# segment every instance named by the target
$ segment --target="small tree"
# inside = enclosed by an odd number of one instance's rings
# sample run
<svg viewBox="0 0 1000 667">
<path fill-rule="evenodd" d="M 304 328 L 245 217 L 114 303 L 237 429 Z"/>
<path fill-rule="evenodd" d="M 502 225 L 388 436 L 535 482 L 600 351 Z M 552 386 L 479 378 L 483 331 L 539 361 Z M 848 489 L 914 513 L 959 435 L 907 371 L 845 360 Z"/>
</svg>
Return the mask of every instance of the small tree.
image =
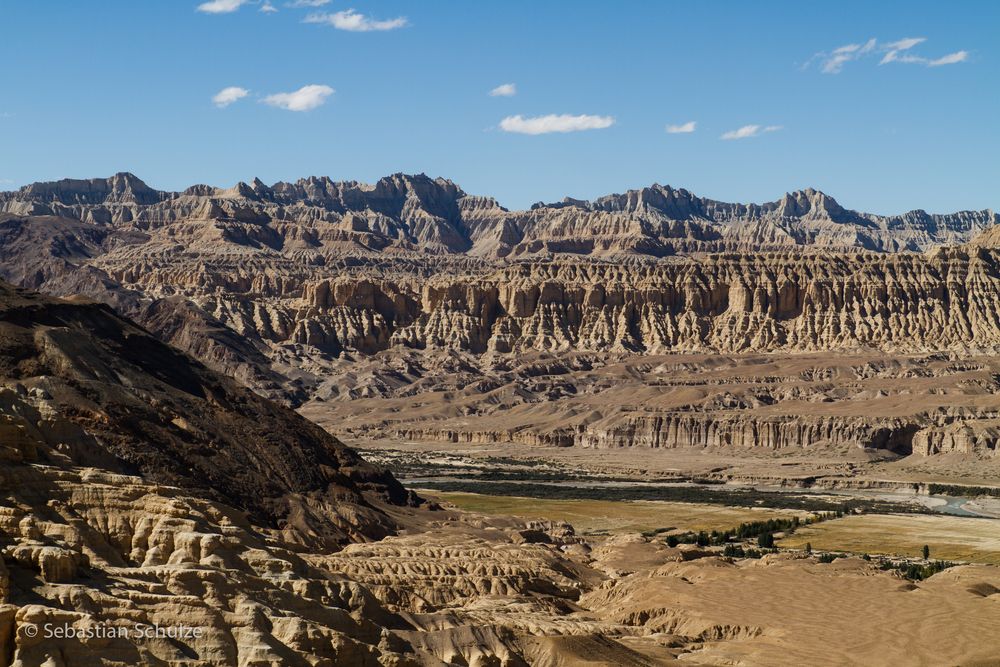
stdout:
<svg viewBox="0 0 1000 667">
<path fill-rule="evenodd" d="M 922 549 L 922 556 L 924 560 L 928 560 L 930 557 L 930 549 L 928 545 L 924 545 Z"/>
<path fill-rule="evenodd" d="M 774 539 L 773 534 L 768 532 L 769 533 L 763 533 L 758 536 L 758 546 L 762 548 L 774 548 Z"/>
<path fill-rule="evenodd" d="M 678 546 L 679 542 L 678 538 L 674 535 L 669 535 L 666 539 L 667 546 L 672 548 Z"/>
<path fill-rule="evenodd" d="M 805 550 L 806 554 L 811 554 L 812 552 L 812 548 L 811 543 L 807 542 L 805 546 Z"/>
</svg>

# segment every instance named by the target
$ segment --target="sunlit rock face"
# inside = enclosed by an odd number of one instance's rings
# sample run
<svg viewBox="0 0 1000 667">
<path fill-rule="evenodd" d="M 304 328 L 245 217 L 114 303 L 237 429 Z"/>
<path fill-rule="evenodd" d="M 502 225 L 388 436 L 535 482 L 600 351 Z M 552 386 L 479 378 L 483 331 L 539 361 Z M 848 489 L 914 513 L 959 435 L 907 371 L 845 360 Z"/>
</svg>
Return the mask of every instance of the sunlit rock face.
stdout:
<svg viewBox="0 0 1000 667">
<path fill-rule="evenodd" d="M 0 196 L 0 269 L 7 280 L 55 294 L 84 294 L 112 305 L 166 341 L 259 393 L 298 407 L 324 400 L 384 399 L 449 386 L 449 374 L 468 373 L 461 391 L 481 391 L 463 410 L 480 417 L 502 406 L 545 401 L 580 415 L 571 393 L 587 391 L 578 369 L 513 389 L 509 366 L 530 355 L 554 355 L 556 367 L 575 355 L 588 355 L 588 367 L 599 369 L 630 355 L 716 354 L 721 355 L 789 354 L 992 355 L 1000 348 L 1000 254 L 992 242 L 997 216 L 989 211 L 934 215 L 917 211 L 890 218 L 849 211 L 823 193 L 807 188 L 766 204 L 728 204 L 660 185 L 588 201 L 572 200 L 510 212 L 488 197 L 468 195 L 448 180 L 396 174 L 371 185 L 313 177 L 269 186 L 257 180 L 227 189 L 198 185 L 178 193 L 155 191 L 128 173 L 113 178 L 36 184 Z M 796 397 L 787 383 L 734 399 L 720 394 L 646 413 L 609 416 L 603 408 L 590 419 L 523 421 L 498 425 L 423 424 L 411 410 L 405 426 L 375 410 L 367 426 L 385 433 L 475 441 L 510 441 L 590 447 L 756 446 L 775 449 L 824 443 L 930 454 L 961 449 L 996 450 L 989 423 L 976 420 L 973 439 L 953 431 L 956 420 L 997 418 L 997 406 L 974 404 L 964 411 L 940 402 L 870 417 L 859 403 L 823 415 L 791 408 Z M 847 385 L 810 393 L 812 403 L 844 400 L 853 389 Z M 773 404 L 790 406 L 772 415 L 751 414 Z M 931 392 L 920 387 L 879 392 Z M 511 388 L 509 401 L 493 394 Z"/>
</svg>

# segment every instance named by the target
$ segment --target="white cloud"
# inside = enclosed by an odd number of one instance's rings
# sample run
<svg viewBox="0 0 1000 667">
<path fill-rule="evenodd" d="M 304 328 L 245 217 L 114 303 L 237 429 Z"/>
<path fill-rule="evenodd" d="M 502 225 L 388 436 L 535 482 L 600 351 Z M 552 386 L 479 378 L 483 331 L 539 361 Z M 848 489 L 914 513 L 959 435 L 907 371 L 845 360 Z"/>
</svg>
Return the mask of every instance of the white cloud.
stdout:
<svg viewBox="0 0 1000 667">
<path fill-rule="evenodd" d="M 216 94 L 212 99 L 213 104 L 220 108 L 224 108 L 237 101 L 246 97 L 250 93 L 247 89 L 235 86 L 231 86 L 223 89 Z"/>
<path fill-rule="evenodd" d="M 385 31 L 401 28 L 408 25 L 407 17 L 399 17 L 387 20 L 375 20 L 352 9 L 331 13 L 317 13 L 308 15 L 304 21 L 305 23 L 328 24 L 339 30 L 358 32 Z"/>
<path fill-rule="evenodd" d="M 261 6 L 258 11 L 265 13 L 275 13 L 279 11 L 271 2 L 266 0 Z"/>
<path fill-rule="evenodd" d="M 197 6 L 197 11 L 205 13 L 216 14 L 236 12 L 240 7 L 249 2 L 249 0 L 211 0 Z"/>
<path fill-rule="evenodd" d="M 803 65 L 804 70 L 817 60 L 821 63 L 820 68 L 823 73 L 832 74 L 840 73 L 846 63 L 862 59 L 869 55 L 882 54 L 878 65 L 885 65 L 890 63 L 909 64 L 916 64 L 932 67 L 963 62 L 968 59 L 969 53 L 963 50 L 934 59 L 912 53 L 911 50 L 927 41 L 926 37 L 907 37 L 890 42 L 880 43 L 874 37 L 863 44 L 855 43 L 845 45 L 828 52 L 818 52 Z"/>
<path fill-rule="evenodd" d="M 844 64 L 854 58 L 847 53 L 832 55 L 828 60 L 825 60 L 822 67 L 822 71 L 825 73 L 839 73 L 842 69 Z"/>
<path fill-rule="evenodd" d="M 725 140 L 732 140 L 756 137 L 763 133 L 768 133 L 781 130 L 784 126 L 776 125 L 763 126 L 755 124 L 743 126 L 736 130 L 726 132 L 719 138 Z"/>
<path fill-rule="evenodd" d="M 761 128 L 761 125 L 747 125 L 735 130 L 729 131 L 723 134 L 720 138 L 724 140 L 729 140 L 747 138 L 757 136 Z"/>
<path fill-rule="evenodd" d="M 969 54 L 966 50 L 963 50 L 941 57 L 937 59 L 931 60 L 926 63 L 928 67 L 933 67 L 964 62 L 968 59 Z"/>
<path fill-rule="evenodd" d="M 262 102 L 271 106 L 291 111 L 303 112 L 312 110 L 324 104 L 329 96 L 335 92 L 332 87 L 314 84 L 304 86 L 296 91 L 288 93 L 276 93 L 263 98 Z"/>
<path fill-rule="evenodd" d="M 936 67 L 951 64 L 961 63 L 967 60 L 969 55 L 967 51 L 962 50 L 936 59 L 931 59 L 919 56 L 907 54 L 897 55 L 897 51 L 889 51 L 879 64 L 885 64 L 891 62 L 895 62 L 907 64 L 920 64 L 929 67 Z"/>
<path fill-rule="evenodd" d="M 923 59 L 907 54 L 899 55 L 903 52 L 912 48 L 927 40 L 921 37 L 919 38 L 906 38 L 887 44 L 882 47 L 886 52 L 878 64 L 883 65 L 892 62 L 918 62 Z"/>
<path fill-rule="evenodd" d="M 907 50 L 926 41 L 926 38 L 920 37 L 915 38 L 905 38 L 884 45 L 883 48 L 890 50 Z"/>
<path fill-rule="evenodd" d="M 329 4 L 332 0 L 295 0 L 286 4 L 286 6 L 292 8 L 317 8 Z"/>
<path fill-rule="evenodd" d="M 877 42 L 873 37 L 863 44 L 850 44 L 839 47 L 827 54 L 817 54 L 823 62 L 821 69 L 824 73 L 839 73 L 842 69 L 844 64 L 850 61 L 859 59 L 871 52 L 875 49 Z"/>
<path fill-rule="evenodd" d="M 506 132 L 534 135 L 552 133 L 563 133 L 606 128 L 611 126 L 616 122 L 612 116 L 554 114 L 526 118 L 521 115 L 509 116 L 501 120 L 499 128 Z"/>
<path fill-rule="evenodd" d="M 666 125 L 666 132 L 672 134 L 694 133 L 696 126 L 696 121 L 690 121 L 682 124 L 672 125 Z"/>
<path fill-rule="evenodd" d="M 489 92 L 489 95 L 495 97 L 510 97 L 516 95 L 517 91 L 515 83 L 506 83 L 496 87 Z"/>
</svg>

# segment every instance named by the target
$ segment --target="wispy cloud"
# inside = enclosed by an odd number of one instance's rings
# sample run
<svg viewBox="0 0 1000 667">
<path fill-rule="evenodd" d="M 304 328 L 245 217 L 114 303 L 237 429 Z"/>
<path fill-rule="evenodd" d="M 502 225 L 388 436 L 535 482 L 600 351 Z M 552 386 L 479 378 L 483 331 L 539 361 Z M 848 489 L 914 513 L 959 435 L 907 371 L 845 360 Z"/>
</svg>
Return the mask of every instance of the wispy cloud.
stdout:
<svg viewBox="0 0 1000 667">
<path fill-rule="evenodd" d="M 968 52 L 964 50 L 960 50 L 960 51 L 950 54 L 944 56 L 933 60 L 929 60 L 926 64 L 927 66 L 932 67 L 961 63 L 967 60 L 969 56 Z"/>
<path fill-rule="evenodd" d="M 879 64 L 881 65 L 900 60 L 901 53 L 909 50 L 927 40 L 921 37 L 919 38 L 906 38 L 884 45 L 883 49 L 885 53 Z M 907 54 L 903 54 L 902 62 L 907 62 L 912 57 Z"/>
<path fill-rule="evenodd" d="M 333 0 L 294 0 L 291 2 L 286 3 L 286 6 L 292 8 L 316 8 L 324 6 L 330 3 Z"/>
<path fill-rule="evenodd" d="M 666 132 L 672 134 L 678 134 L 691 133 L 695 132 L 696 126 L 696 121 L 688 121 L 688 122 L 681 124 L 666 125 Z"/>
<path fill-rule="evenodd" d="M 777 125 L 762 126 L 757 124 L 752 124 L 743 126 L 735 130 L 728 131 L 721 135 L 720 139 L 725 140 L 732 140 L 756 137 L 764 133 L 776 132 L 784 128 L 783 126 Z"/>
<path fill-rule="evenodd" d="M 855 43 L 849 44 L 839 47 L 828 53 L 816 55 L 822 60 L 821 70 L 825 73 L 839 73 L 847 62 L 859 59 L 871 53 L 875 50 L 877 43 L 876 39 L 872 38 L 863 43 Z"/>
<path fill-rule="evenodd" d="M 304 86 L 296 91 L 285 93 L 276 93 L 263 98 L 262 102 L 271 106 L 291 111 L 302 112 L 309 111 L 322 106 L 335 91 L 330 86 L 313 84 Z"/>
<path fill-rule="evenodd" d="M 316 13 L 308 15 L 305 19 L 304 23 L 326 24 L 340 30 L 356 32 L 387 31 L 402 28 L 408 25 L 407 17 L 401 17 L 385 20 L 375 20 L 352 9 L 332 13 Z"/>
<path fill-rule="evenodd" d="M 506 83 L 493 88 L 488 94 L 493 97 L 510 97 L 515 96 L 517 92 L 516 85 L 513 83 Z"/>
<path fill-rule="evenodd" d="M 555 114 L 533 117 L 525 117 L 521 115 L 509 116 L 501 120 L 499 127 L 506 132 L 533 135 L 538 135 L 550 133 L 563 133 L 606 128 L 611 126 L 616 122 L 612 116 Z"/>
<path fill-rule="evenodd" d="M 215 106 L 220 108 L 224 108 L 237 101 L 244 98 L 249 94 L 249 90 L 241 87 L 231 86 L 223 89 L 212 97 L 212 101 Z"/>
<path fill-rule="evenodd" d="M 265 0 L 261 6 L 258 11 L 264 13 L 275 13 L 279 11 L 271 2 Z"/>
<path fill-rule="evenodd" d="M 215 14 L 230 13 L 237 11 L 242 6 L 249 3 L 250 0 L 211 0 L 197 6 L 197 11 L 205 13 Z"/>
<path fill-rule="evenodd" d="M 803 69 L 807 68 L 815 62 L 819 62 L 821 72 L 829 74 L 836 74 L 841 72 L 847 63 L 860 60 L 870 56 L 881 54 L 879 65 L 894 63 L 907 64 L 916 64 L 932 67 L 962 62 L 968 59 L 969 53 L 963 50 L 934 59 L 912 53 L 913 49 L 927 41 L 926 37 L 907 37 L 889 42 L 879 42 L 874 37 L 863 43 L 853 43 L 838 47 L 830 51 L 818 52 L 803 65 Z"/>
</svg>

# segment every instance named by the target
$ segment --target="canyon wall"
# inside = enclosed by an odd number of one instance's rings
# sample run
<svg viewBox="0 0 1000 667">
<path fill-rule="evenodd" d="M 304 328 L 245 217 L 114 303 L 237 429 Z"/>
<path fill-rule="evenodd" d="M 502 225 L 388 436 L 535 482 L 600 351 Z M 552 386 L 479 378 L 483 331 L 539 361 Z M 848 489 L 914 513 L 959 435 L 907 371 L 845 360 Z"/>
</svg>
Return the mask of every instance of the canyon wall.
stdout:
<svg viewBox="0 0 1000 667">
<path fill-rule="evenodd" d="M 851 211 L 817 190 L 802 190 L 766 204 L 727 204 L 661 185 L 588 201 L 570 200 L 510 212 L 490 198 L 468 195 L 448 180 L 396 174 L 371 185 L 314 178 L 268 186 L 257 180 L 226 189 L 198 185 L 178 193 L 156 191 L 128 173 L 110 178 L 35 184 L 0 197 L 0 277 L 51 293 L 84 295 L 111 304 L 169 342 L 262 394 L 283 400 L 322 422 L 323 410 L 343 416 L 328 429 L 355 428 L 356 435 L 504 441 L 589 447 L 645 446 L 764 447 L 856 446 L 929 454 L 951 451 L 993 452 L 997 441 L 979 421 L 995 418 L 998 407 L 988 400 L 995 382 L 985 369 L 973 379 L 942 370 L 954 384 L 927 388 L 917 380 L 937 374 L 918 362 L 893 384 L 871 389 L 813 377 L 805 415 L 797 379 L 774 372 L 726 381 L 731 385 L 753 380 L 754 391 L 726 386 L 689 398 L 677 372 L 650 378 L 642 393 L 644 402 L 616 398 L 650 414 L 611 414 L 601 405 L 593 419 L 579 419 L 579 396 L 609 391 L 624 381 L 608 369 L 620 360 L 658 355 L 814 355 L 989 359 L 1000 349 L 1000 257 L 993 211 L 932 215 L 917 211 L 890 218 Z M 444 404 L 422 415 L 419 403 L 439 394 L 462 398 L 461 414 Z M 549 406 L 562 417 L 511 412 L 524 406 Z M 512 415 L 505 424 L 483 424 L 500 413 Z M 971 439 L 958 432 L 967 421 L 978 435 Z M 866 413 L 883 398 L 881 413 Z"/>
<path fill-rule="evenodd" d="M 640 351 L 654 353 L 677 351 L 755 352 L 877 349 L 889 352 L 971 351 L 990 352 L 1000 348 L 1000 255 L 991 250 L 951 248 L 924 255 L 725 255 L 638 266 L 572 263 L 521 264 L 474 276 L 441 276 L 422 281 L 410 279 L 371 279 L 359 276 L 303 281 L 301 286 L 268 288 L 263 280 L 242 290 L 197 295 L 194 300 L 207 312 L 236 331 L 251 331 L 271 342 L 307 344 L 337 355 L 346 350 L 370 354 L 396 345 L 502 353 L 530 350 Z M 163 288 L 156 273 L 132 274 L 104 264 L 108 273 L 125 284 L 153 293 Z"/>
</svg>

